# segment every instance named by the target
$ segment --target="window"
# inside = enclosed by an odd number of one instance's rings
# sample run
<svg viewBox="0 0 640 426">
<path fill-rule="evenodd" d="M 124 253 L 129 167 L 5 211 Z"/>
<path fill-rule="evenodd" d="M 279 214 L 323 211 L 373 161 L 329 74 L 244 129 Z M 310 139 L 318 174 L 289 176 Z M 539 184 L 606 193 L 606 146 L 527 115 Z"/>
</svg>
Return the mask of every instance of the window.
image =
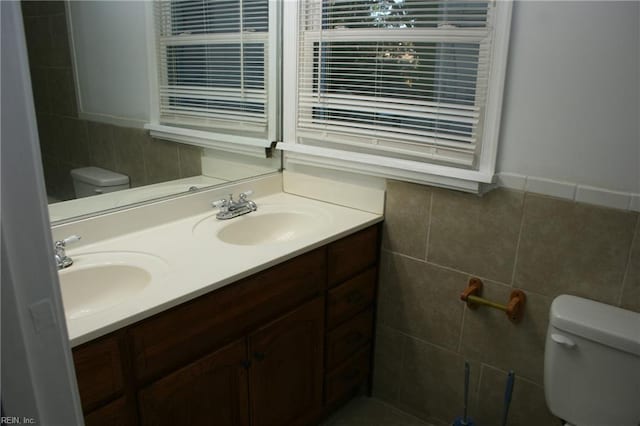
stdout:
<svg viewBox="0 0 640 426">
<path fill-rule="evenodd" d="M 433 175 L 465 180 L 463 189 L 474 190 L 474 183 L 491 181 L 493 173 L 510 15 L 510 3 L 489 1 L 361 0 L 300 0 L 287 4 L 285 23 L 296 22 L 295 27 L 285 32 L 286 51 L 297 51 L 297 58 L 285 65 L 285 99 L 295 99 L 295 104 L 285 108 L 285 141 L 277 146 L 288 151 L 287 158 L 292 161 L 347 165 L 360 171 L 371 169 L 372 173 L 424 182 L 433 182 Z"/>
<path fill-rule="evenodd" d="M 162 132 L 172 133 L 176 141 L 182 136 L 201 138 L 204 146 L 219 147 L 210 143 L 211 138 L 221 144 L 234 144 L 267 147 L 275 140 L 275 131 L 277 86 L 273 66 L 277 36 L 274 31 L 276 14 L 271 11 L 269 0 L 164 0 L 155 3 L 158 86 L 158 123 L 149 127 L 155 135 L 167 137 Z"/>
</svg>

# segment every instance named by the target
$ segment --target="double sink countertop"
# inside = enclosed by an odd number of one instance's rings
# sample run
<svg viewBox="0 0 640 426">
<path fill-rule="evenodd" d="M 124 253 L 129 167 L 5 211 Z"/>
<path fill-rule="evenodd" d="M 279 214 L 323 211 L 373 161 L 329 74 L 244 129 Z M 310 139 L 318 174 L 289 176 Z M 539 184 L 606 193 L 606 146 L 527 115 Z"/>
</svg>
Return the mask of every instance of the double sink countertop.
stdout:
<svg viewBox="0 0 640 426">
<path fill-rule="evenodd" d="M 66 309 L 68 333 L 73 347 L 153 315 L 338 239 L 383 220 L 382 215 L 282 192 L 276 192 L 261 196 L 256 194 L 257 211 L 229 220 L 216 220 L 214 209 L 150 227 L 67 249 L 67 255 L 74 259 L 74 265 L 60 272 L 63 299 L 67 306 L 103 292 L 112 299 L 110 303 L 87 303 L 85 309 Z M 133 289 L 107 283 L 94 294 L 91 285 L 101 286 L 100 280 L 108 279 L 111 272 L 120 269 L 126 274 L 129 266 L 138 266 L 149 272 L 148 282 Z M 80 278 L 68 280 L 66 274 Z"/>
</svg>

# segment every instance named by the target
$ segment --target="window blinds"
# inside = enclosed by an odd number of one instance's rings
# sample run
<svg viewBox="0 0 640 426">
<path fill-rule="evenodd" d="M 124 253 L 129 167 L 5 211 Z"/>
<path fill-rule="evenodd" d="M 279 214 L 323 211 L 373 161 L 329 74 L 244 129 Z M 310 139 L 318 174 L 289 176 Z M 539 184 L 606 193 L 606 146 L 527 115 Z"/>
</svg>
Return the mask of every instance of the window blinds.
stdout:
<svg viewBox="0 0 640 426">
<path fill-rule="evenodd" d="M 258 137 L 267 136 L 268 110 L 268 59 L 269 5 L 268 0 L 164 0 L 156 3 L 160 123 L 184 127 L 212 129 L 237 134 L 247 134 Z"/>
<path fill-rule="evenodd" d="M 491 41 L 492 3 L 485 1 L 366 0 L 299 0 L 298 35 L 298 103 L 296 129 L 298 142 L 395 157 L 450 163 L 465 167 L 473 167 L 479 149 L 483 112 L 487 89 Z"/>
</svg>

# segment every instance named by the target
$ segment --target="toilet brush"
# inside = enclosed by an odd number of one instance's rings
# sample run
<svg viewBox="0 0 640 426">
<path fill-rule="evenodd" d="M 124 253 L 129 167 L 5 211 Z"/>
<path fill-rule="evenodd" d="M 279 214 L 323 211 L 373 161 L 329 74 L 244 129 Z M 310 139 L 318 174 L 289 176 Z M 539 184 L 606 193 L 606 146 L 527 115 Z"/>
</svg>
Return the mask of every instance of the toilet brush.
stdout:
<svg viewBox="0 0 640 426">
<path fill-rule="evenodd" d="M 514 385 L 515 375 L 513 371 L 509 371 L 507 381 L 504 398 L 504 404 L 502 422 L 502 426 L 507 426 L 507 419 L 511 401 L 513 390 Z"/>
<path fill-rule="evenodd" d="M 464 383 L 464 407 L 463 416 L 455 419 L 452 426 L 474 426 L 474 422 L 471 418 L 467 416 L 468 400 L 469 380 L 470 372 L 470 368 L 469 363 L 465 360 Z"/>
</svg>

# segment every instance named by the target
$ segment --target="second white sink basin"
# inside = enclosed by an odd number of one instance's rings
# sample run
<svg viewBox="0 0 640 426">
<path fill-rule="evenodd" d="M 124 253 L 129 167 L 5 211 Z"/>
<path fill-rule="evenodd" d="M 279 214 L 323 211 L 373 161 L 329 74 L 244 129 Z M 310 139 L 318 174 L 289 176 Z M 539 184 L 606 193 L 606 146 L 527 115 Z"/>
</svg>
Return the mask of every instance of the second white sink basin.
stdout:
<svg viewBox="0 0 640 426">
<path fill-rule="evenodd" d="M 214 214 L 197 223 L 193 229 L 194 236 L 201 238 L 216 238 L 228 244 L 239 245 L 257 245 L 282 243 L 298 239 L 318 229 L 331 223 L 331 219 L 324 211 L 307 206 L 294 208 L 284 205 L 258 205 L 258 211 L 246 214 L 242 216 L 223 221 L 216 219 Z"/>
<path fill-rule="evenodd" d="M 73 265 L 65 269 L 59 271 L 59 275 L 65 314 L 68 319 L 75 319 L 96 313 L 112 307 L 140 294 L 146 287 L 158 283 L 167 268 L 167 264 L 161 258 L 143 253 L 131 252 L 98 252 L 94 253 L 78 254 L 71 256 L 74 261 Z"/>
</svg>

